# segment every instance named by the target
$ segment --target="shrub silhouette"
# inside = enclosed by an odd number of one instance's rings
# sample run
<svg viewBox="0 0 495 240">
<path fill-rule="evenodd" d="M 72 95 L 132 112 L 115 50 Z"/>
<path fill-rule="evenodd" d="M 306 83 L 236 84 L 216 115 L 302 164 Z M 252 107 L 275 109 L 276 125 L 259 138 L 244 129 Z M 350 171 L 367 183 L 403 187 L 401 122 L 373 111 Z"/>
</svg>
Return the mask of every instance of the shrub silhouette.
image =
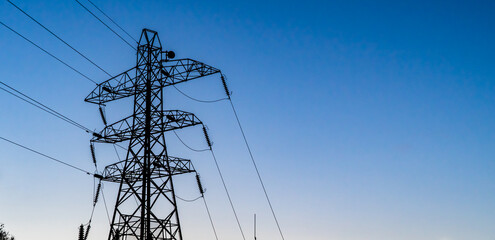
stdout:
<svg viewBox="0 0 495 240">
<path fill-rule="evenodd" d="M 4 229 L 4 225 L 2 224 L 0 224 L 0 240 L 14 240 L 14 237 L 11 235 Z"/>
</svg>

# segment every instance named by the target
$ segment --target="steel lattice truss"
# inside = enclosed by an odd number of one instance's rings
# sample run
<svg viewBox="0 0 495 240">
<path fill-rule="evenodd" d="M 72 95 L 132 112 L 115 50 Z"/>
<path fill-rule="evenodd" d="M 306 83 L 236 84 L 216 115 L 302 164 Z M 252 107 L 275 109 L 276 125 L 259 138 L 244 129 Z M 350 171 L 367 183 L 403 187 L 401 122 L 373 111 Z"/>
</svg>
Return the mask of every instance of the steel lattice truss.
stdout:
<svg viewBox="0 0 495 240">
<path fill-rule="evenodd" d="M 133 76 L 134 72 L 142 66 L 138 66 L 128 70 L 100 84 L 86 97 L 85 101 L 98 104 L 102 104 L 127 97 L 133 96 L 147 90 L 145 84 L 137 82 L 136 76 Z M 163 74 L 161 81 L 157 81 L 152 84 L 152 90 L 184 82 L 198 78 L 218 73 L 220 73 L 220 70 L 192 59 L 178 59 L 176 60 L 160 61 L 158 67 L 162 68 L 161 74 Z"/>
<path fill-rule="evenodd" d="M 169 60 L 163 51 L 157 33 L 145 28 L 142 33 L 137 51 L 137 63 L 135 67 L 99 84 L 88 96 L 85 101 L 97 104 L 101 104 L 128 97 L 134 97 L 134 110 L 132 115 L 109 125 L 95 135 L 92 141 L 106 143 L 129 142 L 125 160 L 107 166 L 103 173 L 103 180 L 120 184 L 108 240 L 152 240 L 156 239 L 171 240 L 183 240 L 178 213 L 172 176 L 180 174 L 195 172 L 190 160 L 168 156 L 165 140 L 165 132 L 169 131 L 202 124 L 194 114 L 178 110 L 163 110 L 163 88 L 169 86 L 218 73 L 221 71 L 198 61 L 190 59 Z"/>
<path fill-rule="evenodd" d="M 140 125 L 134 126 L 134 122 L 137 120 L 141 123 L 140 121 L 145 119 L 137 118 L 133 115 L 130 116 L 105 127 L 95 138 L 93 141 L 97 142 L 114 143 L 126 141 L 136 137 L 141 137 L 145 135 L 145 125 Z M 160 111 L 152 112 L 151 115 L 152 126 L 151 133 L 154 134 L 202 124 L 201 122 L 194 114 L 178 110 L 168 110 L 166 111 Z"/>
</svg>

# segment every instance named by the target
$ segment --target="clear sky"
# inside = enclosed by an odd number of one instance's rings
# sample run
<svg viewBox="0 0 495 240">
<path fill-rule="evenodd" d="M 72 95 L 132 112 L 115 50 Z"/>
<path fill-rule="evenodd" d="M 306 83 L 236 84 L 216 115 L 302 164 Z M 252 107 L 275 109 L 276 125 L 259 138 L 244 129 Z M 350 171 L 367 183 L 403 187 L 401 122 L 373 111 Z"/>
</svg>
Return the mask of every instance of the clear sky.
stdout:
<svg viewBox="0 0 495 240">
<path fill-rule="evenodd" d="M 494 1 L 116 1 L 93 0 L 137 39 L 143 27 L 158 31 L 164 48 L 174 50 L 179 58 L 194 58 L 221 69 L 227 76 L 233 97 L 287 240 L 303 239 L 330 240 L 495 240 L 495 60 Z M 77 238 L 77 227 L 88 220 L 91 209 L 93 181 L 90 177 L 4 142 L 0 142 L 0 222 L 20 240 L 41 239 L 65 240 Z M 103 127 L 96 106 L 82 101 L 95 85 L 0 26 L 0 79 L 92 129 L 98 130 Z M 195 112 L 209 127 L 214 146 L 246 234 L 252 240 L 253 214 L 258 214 L 258 239 L 280 239 L 228 103 L 202 104 L 187 99 L 172 88 L 165 91 L 167 108 Z M 135 52 L 73 1 L 13 1 L 112 74 L 116 74 L 135 66 Z M 88 134 L 0 91 L 0 135 L 92 171 Z M 167 135 L 173 155 L 192 158 L 203 179 L 220 239 L 241 239 L 210 155 L 206 153 L 195 153 L 182 146 L 173 135 Z M 0 19 L 90 77 L 103 82 L 107 77 L 4 1 L 0 1 Z M 185 239 L 214 239 L 202 202 L 179 202 Z M 180 89 L 201 100 L 225 97 L 218 76 L 179 85 Z M 108 225 L 104 204 L 97 205 L 91 239 L 103 239 L 107 237 Z M 177 179 L 178 194 L 185 198 L 195 198 L 198 194 L 192 175 Z M 131 102 L 125 101 L 107 106 L 110 123 L 128 114 L 132 108 Z M 185 141 L 197 148 L 206 147 L 200 128 L 180 132 Z M 101 166 L 117 160 L 112 148 L 98 144 L 97 153 Z M 111 209 L 116 196 L 115 185 L 105 184 L 105 196 Z"/>
</svg>

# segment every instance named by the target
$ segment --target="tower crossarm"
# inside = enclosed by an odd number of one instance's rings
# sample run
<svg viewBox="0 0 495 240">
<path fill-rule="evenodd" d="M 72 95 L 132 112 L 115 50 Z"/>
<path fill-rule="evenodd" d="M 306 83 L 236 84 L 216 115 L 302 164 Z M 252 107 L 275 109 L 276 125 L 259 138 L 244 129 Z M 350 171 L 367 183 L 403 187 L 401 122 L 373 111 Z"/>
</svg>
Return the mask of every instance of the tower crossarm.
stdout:
<svg viewBox="0 0 495 240">
<path fill-rule="evenodd" d="M 213 67 L 192 59 L 186 58 L 187 59 L 182 59 L 163 61 L 163 69 L 162 73 L 165 77 L 163 83 L 164 86 L 168 86 L 183 82 L 184 82 L 199 78 L 222 72 L 218 69 Z"/>
<path fill-rule="evenodd" d="M 97 85 L 97 86 L 85 99 L 86 102 L 98 104 L 103 104 L 107 102 L 131 96 L 136 92 L 134 85 L 136 77 L 136 67 L 134 67 Z"/>
<path fill-rule="evenodd" d="M 141 124 L 132 124 L 136 121 L 139 122 L 144 116 L 136 115 L 138 116 L 132 115 L 105 127 L 101 132 L 93 137 L 93 142 L 108 143 L 114 143 L 121 142 L 135 138 L 143 137 L 145 134 L 145 127 Z M 152 112 L 153 120 L 151 134 L 156 134 L 164 132 L 202 124 L 202 122 L 193 114 L 188 112 L 177 110 L 169 110 L 165 111 L 156 111 Z"/>
<path fill-rule="evenodd" d="M 162 60 L 160 64 L 152 67 L 156 69 L 159 80 L 152 83 L 152 90 L 188 81 L 218 73 L 220 73 L 220 70 L 201 62 L 187 58 L 186 59 L 168 60 Z M 140 66 L 137 66 L 99 84 L 85 99 L 86 102 L 98 104 L 104 104 L 116 100 L 136 95 L 145 91 L 147 85 L 143 82 L 136 82 L 137 74 L 136 69 Z"/>
<path fill-rule="evenodd" d="M 195 170 L 192 164 L 191 160 L 176 157 L 168 156 L 168 164 L 166 159 L 153 159 L 150 170 L 151 174 L 151 178 L 159 178 L 188 173 L 195 172 Z M 133 166 L 125 169 L 126 163 L 129 160 L 125 160 L 109 165 L 104 169 L 102 181 L 121 183 L 120 182 L 125 175 L 127 182 L 134 182 L 139 180 L 143 172 L 141 165 L 133 165 L 129 164 L 128 166 Z M 142 157 L 138 159 L 139 161 Z"/>
<path fill-rule="evenodd" d="M 145 116 L 139 116 L 132 115 L 128 117 L 107 126 L 98 134 L 95 134 L 92 141 L 103 143 L 114 143 L 126 141 L 134 138 L 143 137 L 145 134 L 145 127 L 141 124 L 133 125 L 134 121 L 139 121 Z M 203 123 L 193 114 L 188 112 L 177 110 L 168 110 L 166 111 L 158 111 L 152 112 L 153 118 L 153 126 L 151 130 L 151 134 L 155 134 L 198 125 Z"/>
</svg>

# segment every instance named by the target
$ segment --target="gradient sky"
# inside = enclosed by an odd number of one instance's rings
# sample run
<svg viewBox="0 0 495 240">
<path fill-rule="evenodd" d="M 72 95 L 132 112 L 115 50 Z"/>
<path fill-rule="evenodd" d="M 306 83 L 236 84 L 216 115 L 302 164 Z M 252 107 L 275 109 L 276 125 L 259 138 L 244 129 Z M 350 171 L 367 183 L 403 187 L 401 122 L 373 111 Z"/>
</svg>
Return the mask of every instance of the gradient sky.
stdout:
<svg viewBox="0 0 495 240">
<path fill-rule="evenodd" d="M 143 27 L 158 31 L 164 48 L 174 50 L 179 58 L 194 58 L 221 69 L 227 76 L 233 97 L 287 240 L 303 239 L 332 240 L 494 240 L 495 234 L 495 62 L 493 1 L 182 1 L 94 1 L 137 39 Z M 76 239 L 78 225 L 88 220 L 91 209 L 93 181 L 90 177 L 4 142 L 0 142 L 0 222 L 20 240 L 39 239 L 67 240 Z M 0 31 L 0 79 L 94 130 L 103 128 L 96 106 L 82 101 L 95 86 L 1 26 Z M 258 240 L 280 239 L 228 103 L 202 104 L 187 99 L 172 88 L 165 91 L 167 108 L 195 112 L 207 125 L 246 235 L 252 240 L 254 212 L 258 215 Z M 136 53 L 73 1 L 51 1 L 15 0 L 17 4 L 112 74 L 117 74 L 134 66 Z M 93 169 L 88 144 L 92 136 L 0 91 L 0 135 L 86 169 Z M 220 239 L 241 239 L 210 154 L 192 152 L 180 144 L 174 135 L 167 135 L 173 155 L 192 158 L 203 179 Z M 4 1 L 0 1 L 0 19 L 92 78 L 103 82 L 107 77 Z M 214 239 L 203 204 L 179 202 L 185 239 Z M 202 100 L 225 97 L 218 77 L 178 85 L 181 90 Z M 108 223 L 101 199 L 96 212 L 90 239 L 103 239 L 107 237 Z M 185 198 L 198 197 L 193 175 L 177 178 L 178 194 Z M 107 106 L 110 123 L 128 114 L 133 106 L 129 100 Z M 180 132 L 189 144 L 197 148 L 206 147 L 200 128 Z M 117 160 L 112 148 L 98 144 L 97 153 L 101 166 Z M 115 185 L 105 184 L 105 196 L 110 209 L 115 201 Z"/>
</svg>

